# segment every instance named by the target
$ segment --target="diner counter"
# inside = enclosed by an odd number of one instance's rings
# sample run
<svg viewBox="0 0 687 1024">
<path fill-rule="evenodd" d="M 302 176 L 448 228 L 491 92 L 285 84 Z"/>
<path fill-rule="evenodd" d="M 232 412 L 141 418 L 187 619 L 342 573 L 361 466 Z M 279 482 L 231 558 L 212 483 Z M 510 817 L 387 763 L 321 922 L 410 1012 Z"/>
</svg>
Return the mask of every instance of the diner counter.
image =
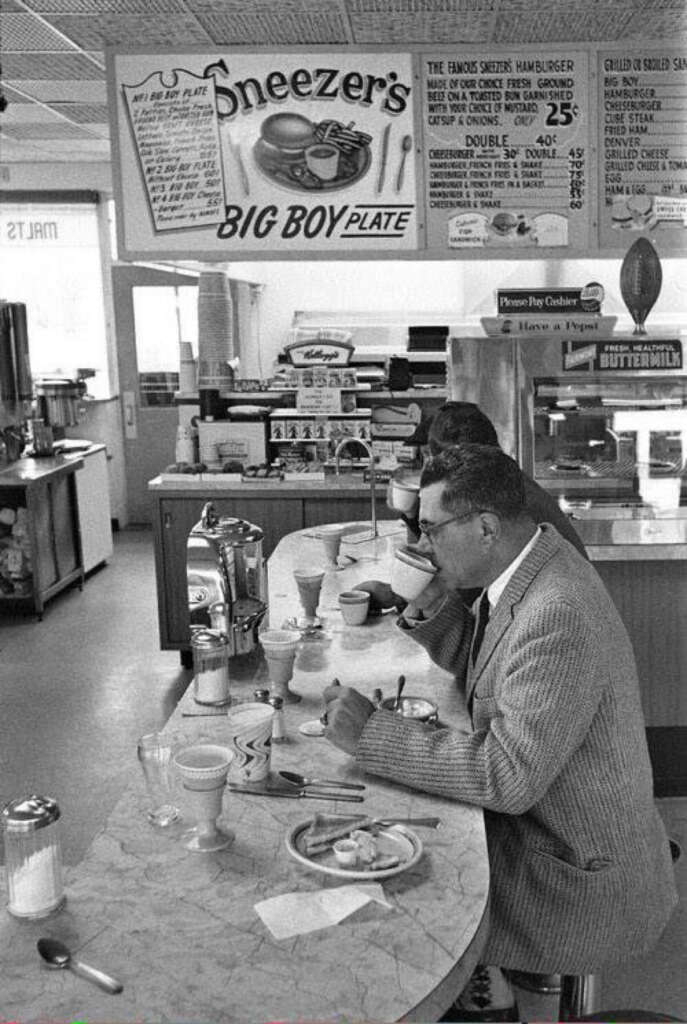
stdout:
<svg viewBox="0 0 687 1024">
<path fill-rule="evenodd" d="M 24 457 L 0 467 L 0 490 L 18 487 L 24 488 L 71 473 L 83 467 L 83 459 L 79 457 L 67 457 L 62 455 L 38 457 Z"/>
<path fill-rule="evenodd" d="M 157 832 L 145 821 L 143 780 L 132 748 L 125 792 L 79 866 L 66 872 L 66 908 L 42 922 L 16 921 L 4 907 L 0 914 L 2 1010 L 7 1019 L 154 1021 L 177 1020 L 231 1024 L 239 1022 L 354 1019 L 369 1022 L 438 1019 L 464 984 L 479 958 L 487 927 L 488 865 L 482 811 L 363 774 L 349 757 L 324 739 L 301 735 L 297 726 L 322 714 L 321 691 L 335 676 L 370 695 L 376 686 L 391 696 L 401 671 L 407 676 L 406 695 L 431 695 L 438 704 L 440 722 L 466 725 L 466 711 L 451 676 L 431 665 L 425 652 L 394 626 L 394 615 L 385 615 L 356 628 L 343 625 L 336 596 L 361 580 L 386 574 L 394 547 L 404 538 L 396 523 L 382 523 L 383 538 L 358 544 L 351 536 L 341 548 L 357 559 L 348 569 L 327 572 L 321 596 L 322 636 L 301 643 L 291 684 L 303 701 L 285 706 L 287 742 L 273 746 L 272 767 L 365 782 L 365 802 L 359 805 L 305 799 L 288 800 L 225 791 L 223 815 L 237 836 L 231 848 L 204 856 L 188 852 L 173 835 Z M 358 810 L 377 816 L 440 816 L 440 829 L 417 828 L 425 850 L 415 867 L 382 882 L 389 909 L 373 903 L 337 925 L 289 939 L 275 940 L 254 909 L 256 902 L 281 894 L 334 888 L 341 881 L 301 865 L 288 854 L 285 843 L 289 830 L 318 811 L 346 813 Z M 301 564 L 325 565 L 322 544 L 313 530 L 284 536 L 268 563 L 270 624 L 274 628 L 299 611 L 292 569 Z M 124 993 L 111 997 L 68 971 L 51 971 L 40 964 L 35 941 L 43 935 L 62 939 L 87 962 L 111 973 L 124 983 Z M 194 703 L 190 686 L 166 726 L 186 742 L 200 737 L 229 742 L 225 718 Z M 250 698 L 254 687 L 266 684 L 266 666 L 257 651 L 232 662 L 232 693 L 237 700 Z"/>
</svg>

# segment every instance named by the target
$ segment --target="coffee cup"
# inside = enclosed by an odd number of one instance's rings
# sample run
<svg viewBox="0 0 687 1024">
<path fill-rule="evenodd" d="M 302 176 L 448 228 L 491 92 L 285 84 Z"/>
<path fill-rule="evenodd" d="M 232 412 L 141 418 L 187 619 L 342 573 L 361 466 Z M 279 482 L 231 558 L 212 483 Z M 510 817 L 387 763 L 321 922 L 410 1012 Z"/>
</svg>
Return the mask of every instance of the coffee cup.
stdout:
<svg viewBox="0 0 687 1024">
<path fill-rule="evenodd" d="M 348 625 L 355 626 L 362 625 L 366 620 L 368 611 L 370 595 L 367 591 L 354 589 L 353 590 L 342 592 L 339 596 L 339 605 L 344 622 Z"/>
<path fill-rule="evenodd" d="M 318 142 L 308 147 L 305 151 L 305 162 L 312 174 L 323 181 L 330 181 L 337 177 L 340 152 L 333 144 L 326 142 Z"/>
<path fill-rule="evenodd" d="M 417 511 L 419 500 L 419 486 L 400 478 L 392 478 L 391 483 L 391 488 L 390 501 L 392 509 L 408 514 L 413 514 Z"/>
<path fill-rule="evenodd" d="M 409 552 L 408 549 L 399 548 L 395 553 L 391 569 L 391 579 L 390 583 L 392 591 L 409 601 L 415 600 L 426 588 L 436 575 L 438 569 L 430 560 L 415 552 Z"/>
</svg>

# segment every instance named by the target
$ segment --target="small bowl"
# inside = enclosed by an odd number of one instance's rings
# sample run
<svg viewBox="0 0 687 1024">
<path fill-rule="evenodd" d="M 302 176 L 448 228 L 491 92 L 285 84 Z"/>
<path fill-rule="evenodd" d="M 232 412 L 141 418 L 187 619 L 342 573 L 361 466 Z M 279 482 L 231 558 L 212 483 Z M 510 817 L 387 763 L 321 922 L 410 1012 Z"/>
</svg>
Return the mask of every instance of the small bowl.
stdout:
<svg viewBox="0 0 687 1024">
<path fill-rule="evenodd" d="M 391 697 L 383 700 L 381 706 L 385 710 L 394 710 L 403 717 L 432 724 L 436 724 L 438 720 L 438 708 L 436 704 L 424 698 L 412 696 L 402 696 L 398 710 L 395 709 L 396 697 Z"/>
<path fill-rule="evenodd" d="M 352 839 L 342 839 L 335 842 L 332 847 L 337 863 L 343 867 L 353 867 L 357 864 L 359 855 L 359 847 L 357 842 Z"/>
</svg>

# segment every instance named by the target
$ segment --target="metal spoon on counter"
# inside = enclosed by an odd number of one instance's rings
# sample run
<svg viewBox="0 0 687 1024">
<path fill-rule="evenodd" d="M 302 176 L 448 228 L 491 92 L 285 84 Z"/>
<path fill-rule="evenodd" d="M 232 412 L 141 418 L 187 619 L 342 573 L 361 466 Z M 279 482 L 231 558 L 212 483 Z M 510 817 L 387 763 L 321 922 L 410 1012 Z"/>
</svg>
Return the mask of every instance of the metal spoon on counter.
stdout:
<svg viewBox="0 0 687 1024">
<path fill-rule="evenodd" d="M 344 789 L 360 790 L 364 790 L 365 786 L 361 784 L 356 784 L 333 779 L 317 778 L 318 777 L 311 778 L 295 772 L 287 770 L 280 770 L 279 775 L 283 777 L 286 781 L 297 786 L 303 787 L 308 786 L 333 786 Z"/>
<path fill-rule="evenodd" d="M 57 939 L 47 938 L 40 938 L 37 943 L 38 952 L 50 968 L 63 969 L 70 969 L 76 974 L 90 981 L 105 991 L 111 994 L 117 994 L 123 991 L 123 984 L 109 975 L 74 958 L 67 946 Z"/>
</svg>

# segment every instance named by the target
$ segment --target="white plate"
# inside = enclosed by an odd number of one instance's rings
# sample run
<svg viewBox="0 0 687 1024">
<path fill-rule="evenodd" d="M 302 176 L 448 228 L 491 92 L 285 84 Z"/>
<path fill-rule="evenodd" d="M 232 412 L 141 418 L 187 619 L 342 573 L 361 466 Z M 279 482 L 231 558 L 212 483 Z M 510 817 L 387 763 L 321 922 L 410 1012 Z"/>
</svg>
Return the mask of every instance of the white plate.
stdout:
<svg viewBox="0 0 687 1024">
<path fill-rule="evenodd" d="M 375 837 L 380 855 L 392 855 L 400 857 L 400 863 L 395 867 L 378 870 L 347 869 L 339 866 L 331 849 L 324 853 L 309 856 L 305 851 L 304 834 L 312 822 L 312 818 L 295 826 L 286 838 L 287 850 L 291 856 L 305 866 L 319 872 L 341 878 L 357 880 L 371 880 L 388 878 L 401 873 L 414 866 L 419 860 L 423 852 L 422 842 L 417 834 L 410 829 L 400 824 L 379 829 Z"/>
</svg>

